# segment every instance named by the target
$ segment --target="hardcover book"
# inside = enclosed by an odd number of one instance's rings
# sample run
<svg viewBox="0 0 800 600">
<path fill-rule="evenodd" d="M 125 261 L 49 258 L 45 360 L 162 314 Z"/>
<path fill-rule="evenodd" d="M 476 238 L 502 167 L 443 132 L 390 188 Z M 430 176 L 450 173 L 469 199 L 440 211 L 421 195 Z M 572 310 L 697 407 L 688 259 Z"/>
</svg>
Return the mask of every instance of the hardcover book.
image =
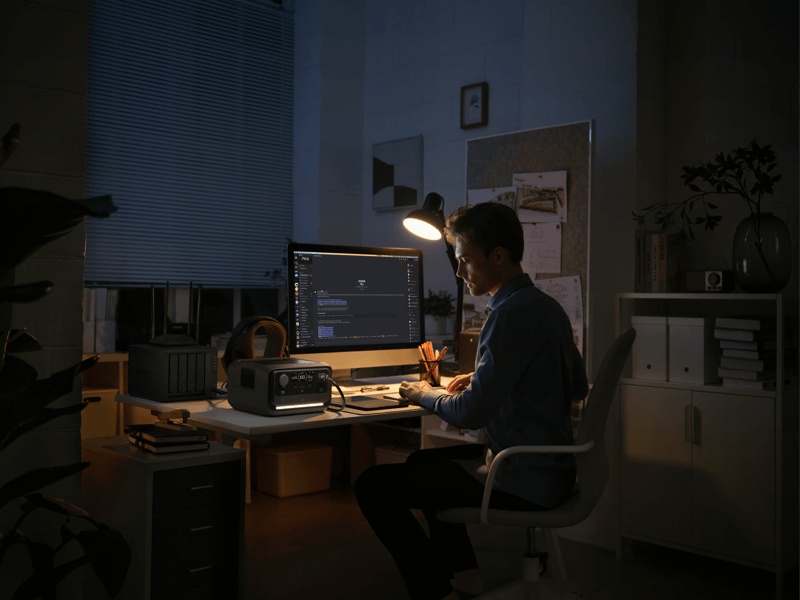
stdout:
<svg viewBox="0 0 800 600">
<path fill-rule="evenodd" d="M 754 315 L 738 315 L 740 316 L 721 317 L 717 317 L 715 323 L 716 327 L 720 328 L 737 329 L 755 331 L 774 331 L 776 328 L 776 319 L 773 317 L 769 317 Z"/>
</svg>

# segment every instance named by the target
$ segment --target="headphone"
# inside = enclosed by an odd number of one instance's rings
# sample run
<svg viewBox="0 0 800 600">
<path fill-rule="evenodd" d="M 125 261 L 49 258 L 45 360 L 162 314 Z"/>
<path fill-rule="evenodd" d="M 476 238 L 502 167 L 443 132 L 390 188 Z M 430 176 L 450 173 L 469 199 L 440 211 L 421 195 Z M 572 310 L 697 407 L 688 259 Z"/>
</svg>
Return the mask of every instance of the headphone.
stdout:
<svg viewBox="0 0 800 600">
<path fill-rule="evenodd" d="M 267 341 L 263 356 L 265 358 L 273 358 L 288 356 L 287 337 L 286 331 L 282 324 L 275 319 L 264 316 L 254 316 L 240 322 L 235 328 L 228 342 L 223 356 L 221 360 L 223 368 L 227 374 L 228 367 L 236 360 L 251 359 L 256 358 L 254 340 L 256 331 L 261 328 L 265 328 Z"/>
</svg>

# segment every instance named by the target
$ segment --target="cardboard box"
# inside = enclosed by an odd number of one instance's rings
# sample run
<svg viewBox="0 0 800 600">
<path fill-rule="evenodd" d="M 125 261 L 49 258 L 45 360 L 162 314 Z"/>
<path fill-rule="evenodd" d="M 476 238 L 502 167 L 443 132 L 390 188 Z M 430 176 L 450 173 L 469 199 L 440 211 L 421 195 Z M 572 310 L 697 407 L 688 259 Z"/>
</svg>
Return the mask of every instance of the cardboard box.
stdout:
<svg viewBox="0 0 800 600">
<path fill-rule="evenodd" d="M 668 381 L 701 384 L 713 383 L 719 380 L 718 373 L 719 362 L 718 357 L 718 342 L 714 337 L 715 318 L 710 317 L 668 317 L 668 338 L 669 342 Z"/>
<path fill-rule="evenodd" d="M 298 443 L 289 445 L 266 448 L 256 448 L 256 487 L 258 491 L 282 498 L 326 490 L 330 488 L 332 458 L 332 446 L 314 443 Z"/>
<path fill-rule="evenodd" d="M 393 445 L 388 446 L 383 446 L 375 447 L 375 465 L 386 464 L 405 463 L 410 454 L 419 449 L 418 447 L 404 446 L 397 447 Z"/>
<path fill-rule="evenodd" d="M 631 321 L 637 335 L 632 350 L 632 378 L 662 381 L 668 381 L 668 329 L 666 316 L 632 316 Z"/>
</svg>

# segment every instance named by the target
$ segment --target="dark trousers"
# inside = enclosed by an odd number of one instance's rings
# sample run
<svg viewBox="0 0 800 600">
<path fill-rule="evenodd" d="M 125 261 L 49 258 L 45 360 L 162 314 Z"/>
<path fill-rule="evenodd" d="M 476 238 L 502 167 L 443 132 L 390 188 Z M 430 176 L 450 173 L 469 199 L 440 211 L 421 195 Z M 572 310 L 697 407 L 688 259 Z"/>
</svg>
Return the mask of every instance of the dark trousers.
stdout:
<svg viewBox="0 0 800 600">
<path fill-rule="evenodd" d="M 437 510 L 456 507 L 480 507 L 484 486 L 452 459 L 475 459 L 482 455 L 484 445 L 471 444 L 416 451 L 402 464 L 376 465 L 365 470 L 355 482 L 355 495 L 363 514 L 380 540 L 392 555 L 412 600 L 440 600 L 453 590 L 450 581 L 456 572 L 478 567 L 465 524 L 441 523 L 436 517 Z M 512 510 L 548 510 L 514 495 L 493 489 L 490 502 L 490 508 Z M 427 522 L 430 533 L 429 537 L 409 509 L 421 509 Z"/>
</svg>

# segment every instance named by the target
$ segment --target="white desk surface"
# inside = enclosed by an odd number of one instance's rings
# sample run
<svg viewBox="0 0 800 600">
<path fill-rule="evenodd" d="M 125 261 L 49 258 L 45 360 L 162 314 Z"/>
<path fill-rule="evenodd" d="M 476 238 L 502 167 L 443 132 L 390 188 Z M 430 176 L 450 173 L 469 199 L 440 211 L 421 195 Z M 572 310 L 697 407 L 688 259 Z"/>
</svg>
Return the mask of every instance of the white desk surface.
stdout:
<svg viewBox="0 0 800 600">
<path fill-rule="evenodd" d="M 341 412 L 326 411 L 321 413 L 314 413 L 276 417 L 266 417 L 233 409 L 224 396 L 211 400 L 201 400 L 163 403 L 144 399 L 125 394 L 114 396 L 118 402 L 160 412 L 184 409 L 190 412 L 188 422 L 240 438 L 258 441 L 258 437 L 278 432 L 353 424 L 361 422 L 382 421 L 392 419 L 431 414 L 428 410 L 415 405 L 395 409 L 366 411 L 347 408 Z M 382 393 L 396 393 L 401 381 L 414 381 L 412 375 L 357 380 L 347 387 L 341 386 L 346 396 L 358 392 L 364 386 L 388 385 L 389 389 Z M 334 387 L 332 404 L 339 404 L 341 399 Z M 442 384 L 446 385 L 450 378 L 442 377 Z"/>
</svg>

